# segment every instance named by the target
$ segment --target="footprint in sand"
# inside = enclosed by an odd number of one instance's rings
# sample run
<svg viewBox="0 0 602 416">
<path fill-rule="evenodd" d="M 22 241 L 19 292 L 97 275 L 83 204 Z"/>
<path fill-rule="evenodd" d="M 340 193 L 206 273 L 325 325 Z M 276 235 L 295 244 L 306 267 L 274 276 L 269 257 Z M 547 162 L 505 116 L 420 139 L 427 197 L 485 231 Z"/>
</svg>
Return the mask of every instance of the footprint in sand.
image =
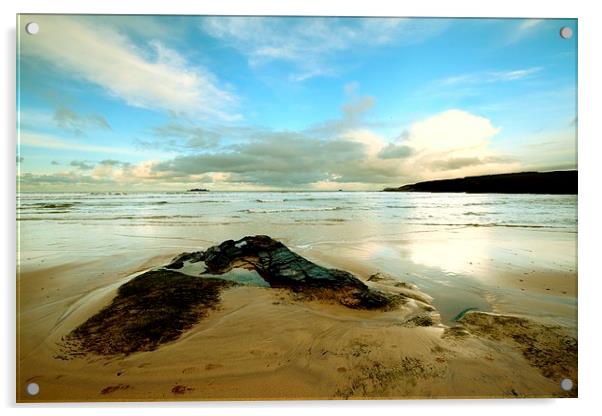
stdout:
<svg viewBox="0 0 602 416">
<path fill-rule="evenodd" d="M 119 384 L 112 386 L 108 386 L 102 389 L 100 393 L 104 395 L 112 393 L 119 390 L 125 390 L 130 388 L 132 386 L 125 384 Z"/>
<path fill-rule="evenodd" d="M 220 364 L 210 364 L 212 363 L 205 365 L 205 370 L 212 370 L 224 367 Z"/>
<path fill-rule="evenodd" d="M 337 370 L 337 372 L 342 373 L 344 373 L 348 370 L 344 367 L 338 367 Z"/>
<path fill-rule="evenodd" d="M 180 384 L 176 385 L 171 389 L 171 392 L 176 395 L 182 395 L 189 391 L 193 391 L 194 389 L 195 388 L 191 388 L 184 385 L 178 385 Z"/>
<path fill-rule="evenodd" d="M 192 374 L 197 373 L 201 370 L 197 367 L 188 367 L 182 370 L 183 375 L 184 374 Z"/>
</svg>

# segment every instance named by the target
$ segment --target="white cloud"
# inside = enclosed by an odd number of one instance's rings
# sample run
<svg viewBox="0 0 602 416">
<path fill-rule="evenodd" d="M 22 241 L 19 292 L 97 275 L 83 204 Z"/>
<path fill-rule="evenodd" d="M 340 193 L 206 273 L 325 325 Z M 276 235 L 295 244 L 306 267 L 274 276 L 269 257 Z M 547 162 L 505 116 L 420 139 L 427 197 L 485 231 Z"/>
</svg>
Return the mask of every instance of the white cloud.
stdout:
<svg viewBox="0 0 602 416">
<path fill-rule="evenodd" d="M 533 33 L 544 23 L 544 19 L 522 19 L 517 21 L 517 24 L 513 27 L 506 40 L 506 46 L 508 46 L 516 43 L 531 35 Z"/>
<path fill-rule="evenodd" d="M 19 134 L 18 141 L 18 145 L 50 149 L 62 149 L 72 151 L 91 152 L 95 153 L 118 154 L 138 154 L 139 152 L 133 149 L 86 144 L 69 141 L 45 134 L 34 133 L 28 131 L 24 131 Z"/>
<path fill-rule="evenodd" d="M 365 156 L 372 158 L 376 156 L 382 149 L 386 147 L 387 141 L 383 138 L 375 133 L 367 129 L 360 129 L 356 130 L 352 130 L 344 133 L 342 137 L 343 138 L 350 141 L 355 142 L 362 144 L 365 152 Z"/>
<path fill-rule="evenodd" d="M 283 61 L 295 65 L 295 71 L 288 78 L 293 81 L 301 81 L 312 77 L 334 75 L 338 70 L 330 58 L 335 53 L 368 46 L 375 47 L 390 44 L 405 45 L 419 43 L 442 32 L 449 23 L 443 19 L 420 20 L 397 18 L 325 18 L 261 17 L 230 17 L 216 16 L 203 19 L 201 28 L 210 35 L 225 42 L 247 56 L 250 66 L 257 66 L 276 61 Z"/>
<path fill-rule="evenodd" d="M 417 179 L 426 179 L 456 177 L 489 173 L 501 173 L 514 171 L 520 168 L 520 164 L 514 160 L 493 150 L 491 143 L 493 139 L 502 129 L 494 126 L 489 119 L 456 109 L 451 109 L 414 123 L 410 128 L 407 139 L 402 143 L 412 149 L 411 156 L 403 160 L 403 168 L 407 173 L 416 172 Z"/>
<path fill-rule="evenodd" d="M 532 67 L 528 68 L 503 71 L 485 71 L 453 76 L 442 79 L 436 82 L 436 86 L 450 86 L 469 85 L 516 81 L 529 78 L 538 73 L 543 69 L 540 67 Z"/>
<path fill-rule="evenodd" d="M 530 68 L 510 71 L 494 72 L 490 73 L 490 78 L 491 76 L 492 81 L 511 81 L 523 79 L 541 71 L 543 69 L 540 67 L 534 67 Z"/>
<path fill-rule="evenodd" d="M 474 148 L 482 145 L 498 133 L 502 129 L 494 127 L 488 119 L 457 109 L 451 109 L 417 122 L 411 126 L 406 144 L 418 151 L 450 151 L 456 149 Z"/>
<path fill-rule="evenodd" d="M 127 37 L 110 26 L 101 26 L 89 20 L 83 20 L 78 17 L 45 15 L 35 17 L 41 28 L 39 35 L 21 37 L 21 53 L 25 56 L 31 56 L 43 59 L 63 71 L 69 76 L 80 78 L 103 87 L 109 94 L 120 99 L 133 106 L 167 111 L 172 113 L 228 119 L 236 119 L 240 116 L 232 113 L 231 108 L 236 104 L 236 98 L 232 93 L 219 87 L 216 78 L 206 69 L 189 65 L 184 57 L 156 40 L 149 42 L 147 50 L 143 50 L 132 43 Z"/>
<path fill-rule="evenodd" d="M 342 117 L 332 120 L 328 120 L 312 127 L 305 131 L 313 135 L 333 137 L 335 135 L 366 126 L 369 124 L 366 120 L 367 113 L 375 106 L 377 100 L 372 96 L 363 96 L 351 99 L 341 106 Z"/>
<path fill-rule="evenodd" d="M 523 21 L 522 21 L 518 27 L 519 32 L 520 31 L 527 31 L 532 29 L 540 25 L 544 21 L 541 19 L 527 19 Z"/>
<path fill-rule="evenodd" d="M 95 180 L 110 180 L 123 183 L 139 182 L 144 181 L 154 181 L 161 179 L 159 175 L 152 172 L 152 169 L 158 162 L 154 160 L 147 160 L 134 165 L 126 164 L 116 164 L 98 163 L 93 169 L 90 176 Z"/>
<path fill-rule="evenodd" d="M 322 181 L 317 184 L 321 189 L 336 189 L 337 183 L 354 184 L 353 188 L 360 188 L 367 183 L 395 183 L 399 185 L 410 182 L 430 179 L 456 177 L 492 173 L 501 173 L 519 170 L 521 166 L 515 159 L 494 150 L 491 145 L 494 138 L 502 129 L 494 126 L 489 119 L 456 109 L 451 109 L 413 123 L 407 131 L 394 141 L 390 141 L 370 130 L 357 128 L 341 133 L 341 139 L 361 144 L 363 151 L 361 159 L 350 160 L 343 165 L 336 166 L 339 176 Z"/>
</svg>

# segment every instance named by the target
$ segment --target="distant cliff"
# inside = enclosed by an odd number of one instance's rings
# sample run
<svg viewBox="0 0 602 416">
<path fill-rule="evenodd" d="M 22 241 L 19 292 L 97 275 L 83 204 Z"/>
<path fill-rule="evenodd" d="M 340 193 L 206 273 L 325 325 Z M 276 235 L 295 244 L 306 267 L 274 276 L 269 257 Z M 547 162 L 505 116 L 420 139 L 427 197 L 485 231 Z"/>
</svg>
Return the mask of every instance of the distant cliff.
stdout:
<svg viewBox="0 0 602 416">
<path fill-rule="evenodd" d="M 405 185 L 398 188 L 384 188 L 385 192 L 439 192 L 462 193 L 493 193 L 516 194 L 577 194 L 578 186 L 578 173 L 576 169 L 569 171 L 535 172 L 527 172 L 476 176 L 460 178 L 428 181 Z"/>
</svg>

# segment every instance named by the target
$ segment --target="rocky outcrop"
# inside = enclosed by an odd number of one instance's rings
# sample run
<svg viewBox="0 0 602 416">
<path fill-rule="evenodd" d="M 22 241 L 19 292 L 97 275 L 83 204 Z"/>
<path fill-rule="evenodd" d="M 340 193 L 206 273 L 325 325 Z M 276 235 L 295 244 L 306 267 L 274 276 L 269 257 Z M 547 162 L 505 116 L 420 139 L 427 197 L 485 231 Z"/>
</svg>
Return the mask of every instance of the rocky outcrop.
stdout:
<svg viewBox="0 0 602 416">
<path fill-rule="evenodd" d="M 348 307 L 366 309 L 390 309 L 399 302 L 399 296 L 390 295 L 371 289 L 360 280 L 351 274 L 341 270 L 322 267 L 293 252 L 280 242 L 264 235 L 245 237 L 239 241 L 228 240 L 203 252 L 186 253 L 177 257 L 167 268 L 176 269 L 183 267 L 183 262 L 204 262 L 207 274 L 218 275 L 225 273 L 236 267 L 242 267 L 255 270 L 271 287 L 288 289 L 310 298 L 328 299 L 335 300 Z"/>
<path fill-rule="evenodd" d="M 254 270 L 273 288 L 283 288 L 294 292 L 298 300 L 322 300 L 339 303 L 349 308 L 390 310 L 406 301 L 407 296 L 400 293 L 389 293 L 371 288 L 350 273 L 340 270 L 322 267 L 298 255 L 279 242 L 267 236 L 249 236 L 237 241 L 229 240 L 203 251 L 181 254 L 165 267 L 143 273 L 121 286 L 111 304 L 89 319 L 73 331 L 65 342 L 66 350 L 91 352 L 105 355 L 153 350 L 160 344 L 174 340 L 204 317 L 219 304 L 221 291 L 238 283 L 219 278 L 234 268 L 244 268 Z M 183 269 L 186 263 L 200 263 L 201 271 L 196 275 L 175 270 Z"/>
</svg>

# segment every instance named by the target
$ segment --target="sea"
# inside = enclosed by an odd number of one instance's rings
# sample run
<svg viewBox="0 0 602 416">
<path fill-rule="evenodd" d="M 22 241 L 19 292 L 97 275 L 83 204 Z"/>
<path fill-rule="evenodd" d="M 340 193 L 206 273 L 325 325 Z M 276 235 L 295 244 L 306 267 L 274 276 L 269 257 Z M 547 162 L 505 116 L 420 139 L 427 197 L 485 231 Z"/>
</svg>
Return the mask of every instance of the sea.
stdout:
<svg viewBox="0 0 602 416">
<path fill-rule="evenodd" d="M 361 222 L 442 226 L 556 228 L 577 231 L 577 197 L 572 195 L 447 194 L 382 192 L 164 192 L 158 193 L 92 192 L 88 193 L 20 193 L 17 198 L 17 221 L 26 222 L 118 224 L 123 226 L 224 225 L 248 223 L 299 224 Z"/>
</svg>

